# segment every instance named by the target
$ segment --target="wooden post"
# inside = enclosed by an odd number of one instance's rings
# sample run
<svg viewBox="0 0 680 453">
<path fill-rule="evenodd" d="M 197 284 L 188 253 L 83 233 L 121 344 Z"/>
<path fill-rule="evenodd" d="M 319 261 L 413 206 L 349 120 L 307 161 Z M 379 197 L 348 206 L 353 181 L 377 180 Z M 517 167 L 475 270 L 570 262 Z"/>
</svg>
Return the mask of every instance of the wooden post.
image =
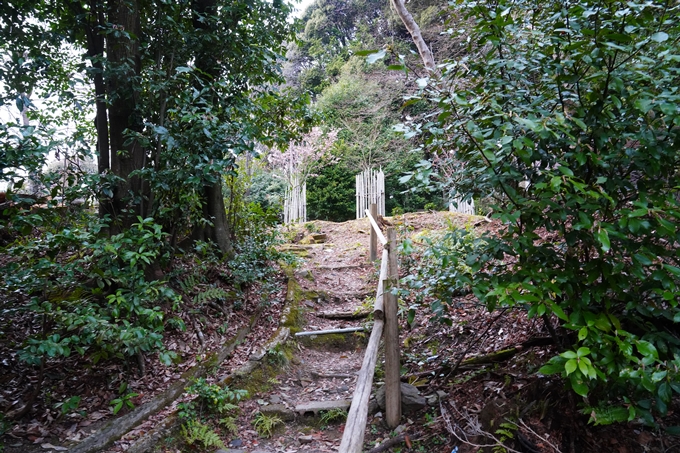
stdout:
<svg viewBox="0 0 680 453">
<path fill-rule="evenodd" d="M 389 250 L 388 270 L 384 296 L 385 330 L 385 359 L 386 423 L 391 428 L 395 428 L 399 425 L 401 417 L 401 394 L 400 371 L 400 358 L 397 297 L 392 293 L 392 289 L 396 288 L 398 280 L 397 248 L 396 243 L 396 230 L 390 226 L 387 230 L 387 238 Z"/>
<path fill-rule="evenodd" d="M 370 262 L 374 262 L 377 258 L 377 234 L 372 226 L 370 229 L 370 235 L 369 256 Z M 370 203 L 370 216 L 377 220 L 377 213 L 378 209 L 376 203 Z"/>
</svg>

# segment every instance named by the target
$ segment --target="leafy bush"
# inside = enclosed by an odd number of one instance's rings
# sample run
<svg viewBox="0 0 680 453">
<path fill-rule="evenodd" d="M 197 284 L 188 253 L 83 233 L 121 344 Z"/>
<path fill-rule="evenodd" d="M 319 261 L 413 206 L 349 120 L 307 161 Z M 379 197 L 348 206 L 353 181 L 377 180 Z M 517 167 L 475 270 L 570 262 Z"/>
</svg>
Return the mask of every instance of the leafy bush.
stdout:
<svg viewBox="0 0 680 453">
<path fill-rule="evenodd" d="M 222 387 L 216 384 L 208 384 L 205 378 L 198 378 L 191 386 L 186 389 L 186 393 L 196 395 L 195 399 L 184 403 L 180 403 L 179 408 L 179 415 L 182 419 L 189 420 L 200 418 L 205 415 L 212 414 L 223 414 L 231 412 L 238 408 L 237 403 L 242 399 L 248 397 L 248 392 L 240 389 L 231 390 L 228 386 Z"/>
<path fill-rule="evenodd" d="M 323 168 L 316 177 L 310 179 L 308 183 L 307 196 L 307 204 L 308 216 L 312 219 L 339 222 L 345 221 L 356 217 L 355 188 L 355 174 L 344 166 L 336 165 Z"/>
<path fill-rule="evenodd" d="M 406 287 L 415 297 L 416 302 L 431 301 L 431 310 L 447 323 L 447 313 L 453 299 L 471 291 L 474 280 L 472 269 L 468 263 L 474 263 L 483 251 L 487 242 L 469 230 L 452 227 L 447 232 L 424 238 L 424 247 L 417 266 L 412 273 L 403 279 Z M 402 252 L 408 254 L 415 252 L 411 242 L 406 242 L 402 247 Z"/>
<path fill-rule="evenodd" d="M 11 259 L 3 268 L 1 284 L 7 291 L 25 302 L 19 306 L 43 318 L 42 330 L 28 338 L 18 356 L 27 363 L 38 364 L 46 357 L 68 357 L 74 351 L 83 355 L 87 353 L 94 363 L 109 357 L 127 357 L 149 351 L 160 351 L 162 360 L 168 364 L 175 354 L 162 349 L 163 313 L 160 305 L 164 303 L 178 303 L 178 296 L 161 281 L 147 281 L 144 270 L 164 254 L 161 228 L 151 220 L 139 218 L 139 222 L 124 232 L 107 238 L 97 235 L 107 225 L 97 221 L 85 226 L 76 226 L 15 243 L 6 250 Z"/>
<path fill-rule="evenodd" d="M 612 412 L 612 407 L 626 410 L 628 420 L 639 417 L 652 424 L 655 414 L 666 415 L 673 394 L 680 393 L 680 337 L 678 333 L 680 269 L 679 236 L 680 134 L 678 43 L 680 32 L 680 6 L 674 3 L 659 4 L 627 2 L 503 0 L 496 2 L 462 2 L 460 6 L 475 24 L 469 38 L 471 54 L 444 64 L 444 83 L 429 82 L 419 97 L 430 99 L 439 110 L 435 123 L 410 128 L 422 138 L 430 153 L 458 164 L 459 173 L 443 182 L 464 194 L 496 197 L 495 214 L 507 227 L 500 237 L 486 239 L 496 261 L 512 263 L 496 269 L 483 264 L 483 259 L 467 261 L 475 275 L 474 293 L 492 309 L 501 306 L 525 306 L 530 316 L 557 317 L 564 329 L 553 332 L 561 350 L 540 372 L 562 374 L 576 394 L 589 397 L 590 405 Z M 454 82 L 452 90 L 446 83 L 466 79 L 465 84 Z"/>
<path fill-rule="evenodd" d="M 236 253 L 229 263 L 230 273 L 237 290 L 246 294 L 255 283 L 260 283 L 266 287 L 261 293 L 262 301 L 266 299 L 270 293 L 275 291 L 276 281 L 272 278 L 276 272 L 273 264 L 278 261 L 291 262 L 295 260 L 293 255 L 277 251 L 275 246 L 283 242 L 280 232 L 274 227 L 278 221 L 278 211 L 273 208 L 263 210 L 259 204 L 250 203 L 243 215 L 243 221 L 244 227 L 242 236 L 238 237 L 234 246 Z"/>
</svg>

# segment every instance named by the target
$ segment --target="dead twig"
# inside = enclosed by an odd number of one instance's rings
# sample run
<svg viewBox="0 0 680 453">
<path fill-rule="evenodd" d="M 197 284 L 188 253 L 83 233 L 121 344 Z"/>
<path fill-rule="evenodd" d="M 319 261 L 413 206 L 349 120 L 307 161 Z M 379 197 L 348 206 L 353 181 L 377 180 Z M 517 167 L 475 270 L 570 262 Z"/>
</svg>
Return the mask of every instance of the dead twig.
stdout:
<svg viewBox="0 0 680 453">
<path fill-rule="evenodd" d="M 195 331 L 200 343 L 202 348 L 205 349 L 206 345 L 204 335 L 201 329 L 199 324 L 193 316 L 189 316 L 193 327 Z"/>
<path fill-rule="evenodd" d="M 509 447 L 500 441 L 497 437 L 490 433 L 483 430 L 478 419 L 468 414 L 464 414 L 454 408 L 456 410 L 458 417 L 465 421 L 466 425 L 466 429 L 464 429 L 457 424 L 455 429 L 451 421 L 452 418 L 440 400 L 440 409 L 447 431 L 459 441 L 467 445 L 477 448 L 487 448 L 496 446 L 504 448 L 508 453 L 523 453 Z M 490 440 L 493 443 L 484 445 L 476 443 L 470 440 L 470 437 L 476 437 L 480 436 Z"/>
<path fill-rule="evenodd" d="M 383 452 L 391 448 L 399 445 L 405 441 L 407 437 L 411 440 L 417 440 L 421 435 L 417 434 L 410 435 L 406 433 L 402 433 L 395 437 L 386 440 L 377 446 L 367 452 L 370 453 L 378 453 Z"/>
<path fill-rule="evenodd" d="M 497 316 L 492 319 L 484 332 L 469 342 L 465 350 L 463 351 L 455 364 L 447 375 L 446 378 L 447 378 L 454 374 L 458 369 L 465 356 L 476 343 L 486 336 L 490 329 L 496 322 L 500 317 L 506 313 L 507 309 L 505 307 Z"/>
<path fill-rule="evenodd" d="M 519 421 L 519 425 L 523 428 L 525 429 L 534 436 L 547 444 L 556 452 L 554 453 L 562 453 L 560 449 L 550 442 L 544 437 L 543 437 L 538 434 L 532 429 L 521 419 Z"/>
</svg>

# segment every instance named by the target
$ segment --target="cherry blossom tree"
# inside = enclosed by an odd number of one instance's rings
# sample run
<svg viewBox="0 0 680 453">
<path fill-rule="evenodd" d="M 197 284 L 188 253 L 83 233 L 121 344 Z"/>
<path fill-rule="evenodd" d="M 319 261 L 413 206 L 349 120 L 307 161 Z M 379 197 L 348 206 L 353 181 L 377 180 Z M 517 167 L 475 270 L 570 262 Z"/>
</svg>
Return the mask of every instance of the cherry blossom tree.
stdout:
<svg viewBox="0 0 680 453">
<path fill-rule="evenodd" d="M 284 209 L 284 223 L 306 222 L 306 181 L 320 165 L 331 165 L 335 160 L 330 151 L 337 138 L 337 129 L 324 134 L 320 127 L 315 127 L 298 142 L 291 142 L 285 151 L 274 148 L 269 156 L 269 161 L 272 166 L 281 170 L 286 181 L 287 187 Z"/>
</svg>

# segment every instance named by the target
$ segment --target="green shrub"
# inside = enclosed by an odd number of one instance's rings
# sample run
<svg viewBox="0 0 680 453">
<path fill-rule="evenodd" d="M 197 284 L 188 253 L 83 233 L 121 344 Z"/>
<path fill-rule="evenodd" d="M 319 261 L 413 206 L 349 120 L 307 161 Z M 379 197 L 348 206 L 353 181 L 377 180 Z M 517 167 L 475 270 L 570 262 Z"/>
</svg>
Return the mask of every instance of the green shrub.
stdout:
<svg viewBox="0 0 680 453">
<path fill-rule="evenodd" d="M 68 357 L 74 351 L 87 356 L 94 362 L 111 357 L 129 357 L 144 352 L 159 351 L 164 362 L 169 364 L 175 353 L 163 350 L 162 339 L 164 313 L 160 304 L 176 304 L 180 298 L 160 280 L 148 281 L 145 277 L 145 269 L 165 255 L 162 228 L 152 220 L 138 218 L 139 222 L 124 232 L 110 237 L 100 237 L 98 232 L 107 226 L 95 220 L 85 226 L 73 226 L 54 233 L 48 231 L 43 235 L 14 244 L 6 249 L 10 259 L 3 268 L 1 285 L 9 292 L 27 299 L 23 307 L 44 318 L 43 331 L 29 337 L 18 356 L 29 364 L 38 364 L 46 357 Z"/>
<path fill-rule="evenodd" d="M 638 416 L 651 425 L 656 415 L 665 415 L 673 395 L 680 392 L 680 338 L 677 327 L 679 320 L 680 255 L 676 245 L 680 240 L 679 164 L 680 120 L 679 66 L 680 8 L 676 3 L 660 4 L 627 2 L 504 0 L 494 3 L 462 1 L 460 7 L 475 24 L 469 35 L 472 53 L 444 64 L 444 81 L 466 78 L 465 88 L 450 89 L 448 84 L 427 86 L 421 94 L 439 109 L 436 123 L 413 131 L 421 136 L 431 154 L 449 155 L 460 164 L 457 178 L 443 181 L 461 193 L 496 198 L 495 215 L 507 228 L 488 240 L 489 256 L 467 261 L 474 276 L 473 292 L 490 308 L 525 306 L 530 317 L 559 318 L 562 328 L 553 332 L 561 351 L 540 372 L 560 374 L 577 395 L 588 396 L 590 406 L 610 409 L 608 420 L 621 419 L 618 408 L 626 409 L 629 421 Z"/>
<path fill-rule="evenodd" d="M 340 222 L 356 218 L 355 185 L 355 173 L 340 165 L 325 166 L 317 176 L 309 180 L 307 186 L 307 209 L 309 218 L 313 219 Z"/>
<path fill-rule="evenodd" d="M 238 389 L 232 390 L 228 386 L 222 387 L 216 384 L 208 384 L 205 378 L 199 378 L 190 386 L 186 390 L 187 393 L 196 395 L 196 399 L 179 404 L 179 417 L 186 420 L 193 420 L 209 414 L 219 414 L 223 415 L 238 409 L 237 403 L 248 396 L 248 391 Z"/>
<path fill-rule="evenodd" d="M 414 295 L 416 302 L 421 303 L 426 300 L 430 301 L 432 311 L 442 320 L 448 322 L 447 317 L 448 309 L 452 304 L 453 299 L 471 291 L 474 277 L 470 263 L 474 263 L 484 252 L 487 242 L 469 230 L 456 228 L 450 228 L 446 233 L 429 236 L 424 238 L 424 248 L 415 268 L 412 273 L 403 279 L 406 289 Z M 410 253 L 414 251 L 413 246 L 402 246 L 403 253 Z"/>
</svg>

